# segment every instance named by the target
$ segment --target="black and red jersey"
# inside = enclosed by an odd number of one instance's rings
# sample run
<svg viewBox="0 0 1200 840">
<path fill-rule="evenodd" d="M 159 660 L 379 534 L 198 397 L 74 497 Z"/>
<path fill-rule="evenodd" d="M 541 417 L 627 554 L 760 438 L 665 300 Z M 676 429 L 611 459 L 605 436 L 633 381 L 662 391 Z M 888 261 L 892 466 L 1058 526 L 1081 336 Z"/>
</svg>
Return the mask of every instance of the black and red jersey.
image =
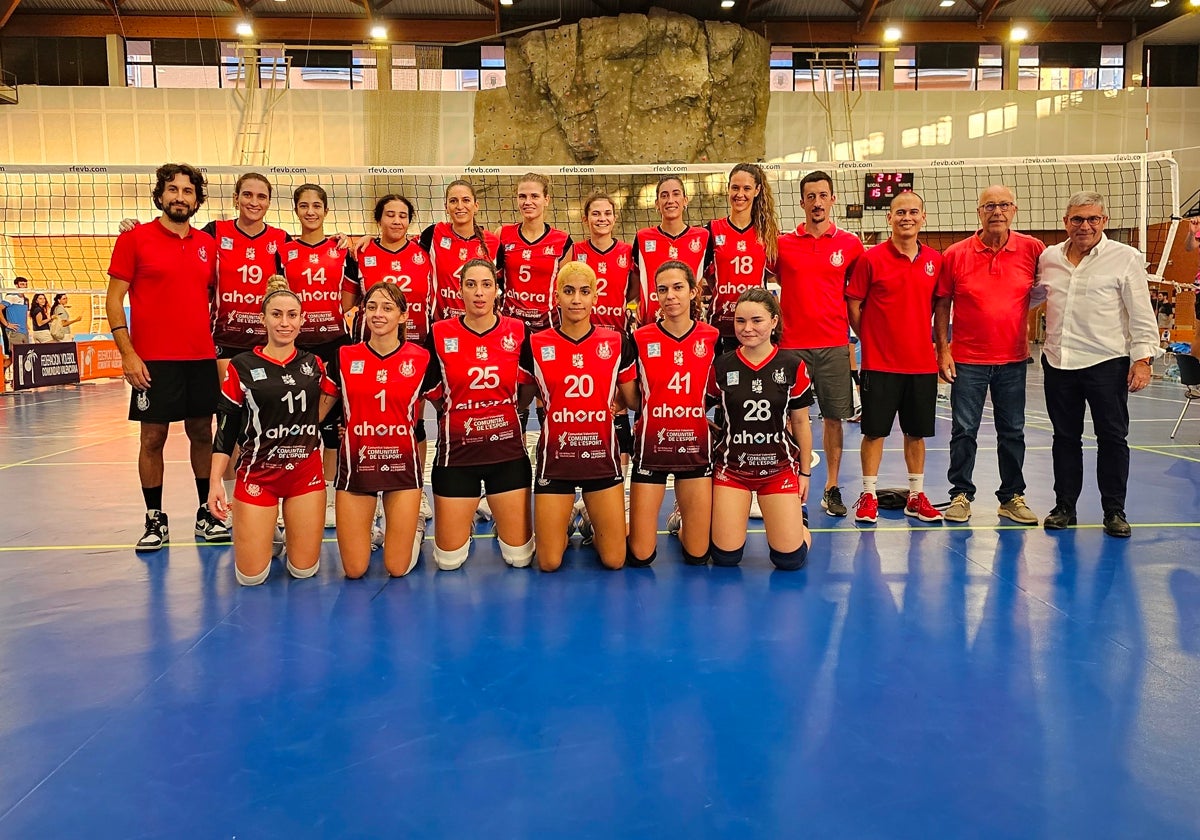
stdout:
<svg viewBox="0 0 1200 840">
<path fill-rule="evenodd" d="M 420 247 L 429 254 L 433 262 L 435 297 L 433 320 L 456 318 L 466 313 L 461 299 L 460 278 L 462 266 L 471 259 L 480 258 L 496 261 L 499 249 L 499 238 L 490 231 L 478 228 L 478 234 L 464 238 L 456 233 L 450 223 L 442 221 L 428 227 L 420 234 Z"/>
<path fill-rule="evenodd" d="M 218 424 L 214 451 L 231 453 L 235 442 L 241 449 L 236 469 L 242 481 L 253 482 L 262 476 L 296 469 L 319 449 L 319 405 L 322 394 L 335 395 L 337 388 L 327 376 L 322 361 L 307 351 L 297 350 L 284 363 L 273 359 L 256 349 L 233 356 L 222 381 Z"/>
<path fill-rule="evenodd" d="M 437 411 L 439 428 L 436 463 L 441 466 L 461 466 L 499 463 L 517 459 L 525 454 L 524 438 L 516 407 L 518 385 L 531 382 L 518 365 L 527 330 L 521 320 L 499 315 L 496 324 L 484 333 L 477 333 L 466 326 L 462 318 L 434 321 L 429 342 L 431 357 L 425 384 L 427 396 Z"/>
<path fill-rule="evenodd" d="M 711 235 L 709 246 L 710 269 L 713 275 L 708 310 L 708 322 L 717 327 L 723 337 L 734 338 L 733 319 L 737 299 L 748 288 L 761 287 L 765 284 L 767 263 L 765 249 L 754 226 L 750 225 L 744 230 L 737 228 L 727 217 L 709 222 L 707 226 Z"/>
<path fill-rule="evenodd" d="M 212 309 L 214 340 L 218 345 L 248 349 L 266 343 L 266 333 L 261 318 L 261 306 L 270 277 L 276 272 L 278 254 L 289 236 L 283 230 L 269 226 L 253 237 L 242 231 L 233 220 L 217 220 L 209 223 L 202 229 L 213 237 L 217 246 L 217 283 Z"/>
<path fill-rule="evenodd" d="M 357 277 L 347 275 L 343 282 L 342 290 L 359 297 L 359 308 L 354 320 L 353 333 L 356 339 L 364 341 L 367 336 L 362 311 L 367 290 L 380 281 L 397 285 L 404 294 L 408 308 L 404 339 L 423 344 L 428 334 L 434 299 L 433 266 L 429 255 L 415 242 L 408 241 L 400 249 L 393 251 L 383 246 L 379 238 L 375 238 L 353 259 L 357 268 Z"/>
<path fill-rule="evenodd" d="M 621 473 L 618 445 L 614 431 L 612 405 L 617 395 L 618 384 L 633 381 L 636 375 L 636 356 L 632 345 L 617 331 L 594 327 L 580 340 L 571 339 L 555 328 L 532 334 L 527 338 L 521 357 L 521 368 L 534 380 L 545 407 L 545 423 L 538 441 L 537 481 L 562 480 L 580 481 L 620 477 Z"/>
<path fill-rule="evenodd" d="M 341 292 L 349 277 L 353 283 L 357 276 L 357 268 L 346 249 L 338 248 L 336 239 L 328 238 L 317 244 L 311 245 L 293 237 L 285 242 L 278 256 L 279 271 L 287 280 L 292 291 L 300 298 L 305 321 L 301 329 L 297 344 L 310 347 L 333 341 L 347 334 L 347 330 L 341 300 Z"/>
<path fill-rule="evenodd" d="M 632 245 L 615 239 L 607 250 L 599 250 L 587 239 L 574 244 L 574 259 L 588 265 L 597 274 L 596 297 L 591 319 L 594 325 L 624 332 L 627 322 L 625 304 L 633 264 Z"/>
<path fill-rule="evenodd" d="M 359 493 L 370 493 L 419 488 L 423 480 L 418 458 L 415 430 L 416 413 L 429 360 L 428 350 L 405 340 L 391 353 L 381 356 L 366 342 L 344 346 L 339 349 L 338 375 L 343 411 L 344 432 L 339 448 L 336 488 Z"/>
<path fill-rule="evenodd" d="M 638 322 L 643 325 L 649 324 L 657 317 L 658 307 L 655 279 L 655 274 L 660 266 L 668 260 L 679 260 L 690 266 L 698 280 L 704 276 L 710 233 L 706 227 L 687 226 L 678 236 L 671 236 L 658 227 L 642 228 L 636 235 L 633 247 L 635 270 L 631 275 L 626 300 L 638 302 Z"/>
<path fill-rule="evenodd" d="M 797 352 L 774 348 L 769 356 L 757 366 L 747 361 L 739 348 L 719 356 L 715 361 L 708 394 L 725 410 L 726 426 L 717 439 L 714 454 L 714 463 L 718 468 L 745 478 L 760 478 L 797 465 L 799 448 L 786 427 L 790 411 L 810 406 L 813 402 L 813 393 L 806 367 Z M 800 465 L 799 469 L 806 472 L 808 465 Z"/>
<path fill-rule="evenodd" d="M 531 331 L 545 329 L 551 325 L 551 314 L 555 307 L 556 279 L 560 262 L 572 248 L 572 239 L 566 232 L 545 224 L 543 234 L 534 241 L 525 240 L 519 224 L 508 224 L 501 227 L 499 238 L 500 245 L 496 262 L 504 280 L 503 313 L 522 320 Z"/>
<path fill-rule="evenodd" d="M 677 338 L 665 330 L 660 321 L 640 328 L 632 334 L 636 349 L 641 404 L 635 430 L 634 458 L 636 468 L 649 471 L 670 472 L 692 471 L 709 466 L 711 462 L 711 435 L 706 413 L 706 395 L 720 334 L 714 326 L 696 321 L 686 334 Z"/>
</svg>

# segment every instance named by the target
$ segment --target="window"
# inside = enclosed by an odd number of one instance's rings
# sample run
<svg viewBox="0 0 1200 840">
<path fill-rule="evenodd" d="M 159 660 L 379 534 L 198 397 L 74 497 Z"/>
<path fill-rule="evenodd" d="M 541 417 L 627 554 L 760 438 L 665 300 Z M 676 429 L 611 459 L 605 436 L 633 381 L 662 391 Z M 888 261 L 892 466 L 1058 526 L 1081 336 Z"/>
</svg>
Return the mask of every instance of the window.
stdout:
<svg viewBox="0 0 1200 840">
<path fill-rule="evenodd" d="M 54 86 L 103 86 L 108 84 L 107 52 L 104 38 L 48 37 L 0 37 L 0 65 L 14 76 L 17 84 L 30 84 Z"/>
<path fill-rule="evenodd" d="M 1019 65 L 1019 88 L 1023 90 L 1101 90 L 1120 89 L 1124 84 L 1124 46 L 1119 44 L 1113 45 L 1056 43 L 1021 47 Z"/>
</svg>

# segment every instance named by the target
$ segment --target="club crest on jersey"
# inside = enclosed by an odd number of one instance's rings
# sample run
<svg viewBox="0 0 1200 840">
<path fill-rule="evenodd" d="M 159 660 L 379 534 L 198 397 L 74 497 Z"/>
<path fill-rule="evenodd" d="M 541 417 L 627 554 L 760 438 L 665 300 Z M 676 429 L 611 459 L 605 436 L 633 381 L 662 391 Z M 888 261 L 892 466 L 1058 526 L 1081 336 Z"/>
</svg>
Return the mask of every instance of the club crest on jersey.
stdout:
<svg viewBox="0 0 1200 840">
<path fill-rule="evenodd" d="M 843 266 L 845 258 L 842 250 L 837 250 L 830 255 L 830 264 L 835 267 Z"/>
<path fill-rule="evenodd" d="M 288 374 L 283 374 L 281 378 L 282 382 L 287 385 L 296 385 L 296 380 L 292 375 Z"/>
<path fill-rule="evenodd" d="M 511 334 L 507 334 L 502 338 L 501 343 L 502 349 L 506 352 L 513 352 L 517 347 L 517 343 L 515 337 Z"/>
<path fill-rule="evenodd" d="M 607 342 L 601 342 L 597 348 L 597 354 L 600 359 L 606 360 L 612 357 L 612 350 L 610 344 Z"/>
<path fill-rule="evenodd" d="M 464 248 L 461 248 L 458 253 L 459 260 L 465 262 L 468 258 L 468 249 Z"/>
<path fill-rule="evenodd" d="M 197 254 L 199 258 L 202 262 L 208 262 L 207 248 L 202 246 L 198 249 Z"/>
<path fill-rule="evenodd" d="M 476 346 L 476 351 L 475 355 L 478 360 L 485 361 L 488 359 L 488 350 L 487 346 L 483 345 Z"/>
<path fill-rule="evenodd" d="M 402 364 L 400 370 L 401 376 L 408 378 L 413 376 L 415 372 L 415 366 L 411 360 L 405 360 Z"/>
<path fill-rule="evenodd" d="M 234 245 L 232 237 L 222 237 L 219 246 L 220 250 L 232 250 Z"/>
<path fill-rule="evenodd" d="M 707 353 L 707 346 L 703 340 L 697 340 L 693 346 L 693 353 L 698 358 L 703 358 Z"/>
<path fill-rule="evenodd" d="M 267 249 L 269 254 L 274 255 L 278 252 L 278 245 L 274 242 L 268 243 Z"/>
<path fill-rule="evenodd" d="M 532 258 L 532 249 L 524 249 L 522 252 L 522 259 L 528 260 Z M 515 245 L 509 247 L 511 248 L 515 248 Z"/>
<path fill-rule="evenodd" d="M 402 270 L 402 265 L 401 261 L 397 260 L 393 260 L 391 263 L 391 270 L 397 272 Z"/>
<path fill-rule="evenodd" d="M 719 234 L 715 236 L 715 244 L 719 247 L 724 245 L 727 237 L 723 234 Z"/>
<path fill-rule="evenodd" d="M 647 358 L 657 358 L 661 356 L 661 344 L 658 342 L 652 342 L 647 345 Z"/>
<path fill-rule="evenodd" d="M 354 374 L 362 374 L 365 369 L 365 362 L 362 360 L 352 360 L 349 373 Z"/>
<path fill-rule="evenodd" d="M 458 350 L 458 338 L 445 338 L 443 342 L 443 349 L 445 353 L 456 353 Z"/>
<path fill-rule="evenodd" d="M 447 237 L 442 237 L 439 242 L 439 247 L 443 249 L 451 249 L 451 240 Z"/>
<path fill-rule="evenodd" d="M 704 245 L 698 240 L 692 240 L 689 244 L 689 249 L 694 253 L 700 253 Z"/>
<path fill-rule="evenodd" d="M 363 263 L 364 267 L 375 267 L 377 264 L 377 258 L 374 256 L 368 256 L 363 258 Z"/>
<path fill-rule="evenodd" d="M 249 483 L 245 485 L 245 492 L 252 497 L 257 497 L 261 495 L 262 491 L 260 485 L 253 483 Z"/>
<path fill-rule="evenodd" d="M 292 249 L 287 252 L 287 260 L 292 261 L 298 259 L 298 255 L 299 253 L 297 249 Z"/>
<path fill-rule="evenodd" d="M 425 257 L 423 253 L 418 252 L 412 256 L 412 262 L 417 265 L 423 265 L 425 262 Z"/>
<path fill-rule="evenodd" d="M 542 362 L 555 361 L 555 348 L 552 346 L 542 346 L 540 354 Z"/>
<path fill-rule="evenodd" d="M 265 369 L 259 368 L 251 369 L 252 381 L 261 381 L 266 379 L 266 373 Z"/>
<path fill-rule="evenodd" d="M 623 255 L 618 258 L 618 266 L 623 269 L 628 267 L 628 258 Z"/>
<path fill-rule="evenodd" d="M 305 376 L 309 376 L 313 375 L 314 371 L 314 365 L 310 362 L 306 362 L 301 365 L 301 371 Z"/>
<path fill-rule="evenodd" d="M 309 255 L 308 263 L 313 264 L 319 264 L 319 255 L 315 253 Z"/>
<path fill-rule="evenodd" d="M 678 258 L 679 254 L 677 247 L 671 246 L 668 251 L 668 255 L 670 259 L 674 259 Z"/>
<path fill-rule="evenodd" d="M 778 368 L 773 372 L 772 377 L 777 384 L 786 384 L 786 373 L 782 368 Z"/>
<path fill-rule="evenodd" d="M 387 369 L 381 369 L 376 371 L 376 381 L 383 384 L 387 383 L 388 379 Z"/>
<path fill-rule="evenodd" d="M 603 275 L 607 274 L 607 266 L 606 262 L 600 262 L 597 266 L 596 270 L 598 274 Z"/>
<path fill-rule="evenodd" d="M 327 252 L 327 256 L 331 259 L 336 259 L 338 256 L 338 249 L 335 247 L 330 247 Z"/>
<path fill-rule="evenodd" d="M 682 350 L 676 349 L 673 354 L 673 360 L 675 365 L 678 366 L 682 365 L 684 361 L 684 354 Z"/>
<path fill-rule="evenodd" d="M 763 393 L 763 384 L 761 379 L 754 379 L 751 383 L 751 388 L 754 393 L 759 394 Z"/>
<path fill-rule="evenodd" d="M 247 247 L 245 254 L 245 258 L 251 261 L 256 259 L 256 249 L 253 247 Z"/>
<path fill-rule="evenodd" d="M 584 357 L 582 353 L 577 353 L 572 355 L 572 363 L 573 367 L 580 369 L 584 368 Z"/>
<path fill-rule="evenodd" d="M 927 261 L 925 268 L 925 272 L 928 276 L 932 277 L 935 273 L 935 269 L 933 261 Z"/>
<path fill-rule="evenodd" d="M 739 252 L 747 252 L 747 244 L 745 240 L 740 240 L 737 242 L 737 246 L 736 250 Z"/>
<path fill-rule="evenodd" d="M 137 404 L 138 410 L 144 412 L 149 410 L 150 404 L 149 396 L 147 391 L 139 391 L 137 397 Z"/>
<path fill-rule="evenodd" d="M 727 387 L 733 387 L 738 385 L 740 381 L 740 371 L 727 371 L 726 378 L 726 383 Z"/>
<path fill-rule="evenodd" d="M 549 245 L 544 247 L 542 251 L 543 255 L 551 256 L 555 255 L 555 249 L 553 245 Z"/>
</svg>

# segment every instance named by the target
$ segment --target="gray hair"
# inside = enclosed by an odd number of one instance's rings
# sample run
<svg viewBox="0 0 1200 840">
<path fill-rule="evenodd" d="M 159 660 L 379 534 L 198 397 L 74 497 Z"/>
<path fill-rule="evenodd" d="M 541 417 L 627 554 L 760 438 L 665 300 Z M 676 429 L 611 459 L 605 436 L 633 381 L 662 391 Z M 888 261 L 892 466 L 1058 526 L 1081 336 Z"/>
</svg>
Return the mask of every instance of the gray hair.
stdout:
<svg viewBox="0 0 1200 840">
<path fill-rule="evenodd" d="M 1099 193 L 1091 191 L 1080 191 L 1073 194 L 1068 201 L 1066 212 L 1069 216 L 1071 208 L 1079 206 L 1092 205 L 1098 205 L 1106 216 L 1107 210 L 1105 199 Z"/>
</svg>

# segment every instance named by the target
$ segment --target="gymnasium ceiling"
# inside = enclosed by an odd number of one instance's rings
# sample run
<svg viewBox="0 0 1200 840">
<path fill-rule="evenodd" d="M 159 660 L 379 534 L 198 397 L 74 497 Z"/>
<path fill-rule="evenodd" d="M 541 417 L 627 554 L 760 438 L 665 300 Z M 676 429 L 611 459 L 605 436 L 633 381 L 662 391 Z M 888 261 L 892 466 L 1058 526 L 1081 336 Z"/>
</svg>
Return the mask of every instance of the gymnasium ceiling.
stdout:
<svg viewBox="0 0 1200 840">
<path fill-rule="evenodd" d="M 368 22 L 384 22 L 393 42 L 453 44 L 503 34 L 525 27 L 552 26 L 584 18 L 647 11 L 652 5 L 708 19 L 735 21 L 761 32 L 777 45 L 880 44 L 884 26 L 901 25 L 904 42 L 1002 42 L 1015 22 L 1026 26 L 1031 42 L 1067 41 L 1120 43 L 1148 34 L 1148 43 L 1192 43 L 1200 41 L 1200 9 L 1186 0 L 1168 0 L 1166 5 L 1153 9 L 1150 0 L 955 0 L 946 8 L 937 0 L 737 0 L 732 9 L 722 9 L 718 0 L 513 0 L 512 5 L 499 5 L 498 0 L 0 0 L 0 35 L 58 35 L 91 36 L 114 33 L 132 37 L 202 37 L 235 38 L 233 27 L 242 18 L 252 18 L 259 41 L 318 42 L 365 40 Z"/>
</svg>

